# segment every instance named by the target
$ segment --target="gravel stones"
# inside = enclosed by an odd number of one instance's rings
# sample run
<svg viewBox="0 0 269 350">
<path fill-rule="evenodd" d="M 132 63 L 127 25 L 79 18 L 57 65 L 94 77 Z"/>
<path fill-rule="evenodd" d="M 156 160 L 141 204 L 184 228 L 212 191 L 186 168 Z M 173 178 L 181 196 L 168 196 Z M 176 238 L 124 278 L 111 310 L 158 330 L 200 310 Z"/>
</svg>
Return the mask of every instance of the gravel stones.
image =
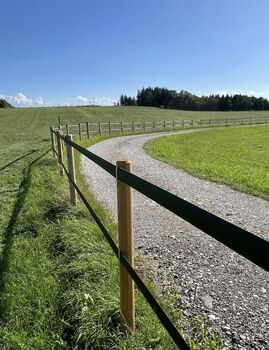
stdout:
<svg viewBox="0 0 269 350">
<path fill-rule="evenodd" d="M 263 270 L 207 235 L 134 190 L 134 231 L 135 247 L 149 258 L 151 264 L 160 269 L 164 269 L 169 272 L 179 290 L 183 302 L 188 306 L 185 314 L 189 317 L 205 315 L 205 320 L 209 329 L 222 336 L 226 349 L 269 349 L 269 328 L 268 317 L 269 303 L 268 299 L 269 281 L 269 274 Z M 160 134 L 138 135 L 109 139 L 88 148 L 94 153 L 115 164 L 117 160 L 124 158 L 131 159 L 133 163 L 133 173 L 171 192 L 188 201 L 260 236 L 265 239 L 269 238 L 268 212 L 269 202 L 259 198 L 235 191 L 225 186 L 196 178 L 184 172 L 152 158 L 145 153 L 143 146 L 148 139 L 163 136 Z M 116 183 L 115 179 L 83 156 L 82 160 L 83 170 L 90 189 L 112 214 L 117 221 Z"/>
<path fill-rule="evenodd" d="M 203 301 L 205 305 L 208 309 L 212 309 L 214 299 L 207 294 L 202 296 L 201 295 L 201 300 Z"/>
</svg>

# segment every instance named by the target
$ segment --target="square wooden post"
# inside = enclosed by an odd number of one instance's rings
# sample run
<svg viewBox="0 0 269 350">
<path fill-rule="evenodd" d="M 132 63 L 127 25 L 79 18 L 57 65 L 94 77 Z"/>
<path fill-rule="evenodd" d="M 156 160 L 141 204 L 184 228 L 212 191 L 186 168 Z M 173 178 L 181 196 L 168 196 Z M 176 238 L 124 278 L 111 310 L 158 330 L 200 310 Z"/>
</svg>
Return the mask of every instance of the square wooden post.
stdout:
<svg viewBox="0 0 269 350">
<path fill-rule="evenodd" d="M 81 125 L 79 122 L 78 124 L 78 129 L 80 142 L 82 139 L 81 129 Z"/>
<path fill-rule="evenodd" d="M 133 242 L 133 220 L 132 197 L 132 188 L 120 181 L 117 181 L 118 216 L 119 245 L 119 249 L 133 267 L 134 267 Z M 133 333 L 135 330 L 135 315 L 134 292 L 134 282 L 124 267 L 120 263 L 120 295 L 121 313 L 122 317 L 121 322 L 121 327 L 123 331 L 130 329 Z M 132 163 L 128 160 L 117 161 L 117 166 L 129 172 L 132 172 Z"/>
<path fill-rule="evenodd" d="M 57 131 L 56 133 L 57 137 L 57 147 L 58 153 L 59 159 L 58 157 L 59 162 L 60 174 L 62 177 L 64 174 L 64 170 L 62 165 L 63 161 L 63 150 L 62 141 L 60 137 L 59 138 L 60 132 L 61 131 Z"/>
<path fill-rule="evenodd" d="M 68 168 L 68 172 L 73 182 L 76 183 L 75 168 L 74 156 L 73 147 L 67 143 L 66 144 L 67 152 Z M 70 194 L 70 198 L 71 202 L 75 205 L 77 205 L 77 193 L 75 188 L 73 184 L 69 179 Z M 70 141 L 72 141 L 72 135 L 66 135 L 66 139 Z"/>
<path fill-rule="evenodd" d="M 88 140 L 90 136 L 89 129 L 89 124 L 90 123 L 86 122 L 86 128 L 87 136 Z"/>
<path fill-rule="evenodd" d="M 56 158 L 55 149 L 55 136 L 53 130 L 52 126 L 51 128 L 50 126 L 51 141 L 52 145 L 52 149 L 53 157 Z"/>
</svg>

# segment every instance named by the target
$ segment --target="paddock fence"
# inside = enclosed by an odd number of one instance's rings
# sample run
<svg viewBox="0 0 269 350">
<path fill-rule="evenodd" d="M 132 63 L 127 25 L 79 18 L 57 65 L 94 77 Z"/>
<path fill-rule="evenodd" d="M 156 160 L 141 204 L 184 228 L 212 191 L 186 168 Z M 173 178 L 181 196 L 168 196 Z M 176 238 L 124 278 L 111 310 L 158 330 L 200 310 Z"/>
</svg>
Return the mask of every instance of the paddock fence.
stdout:
<svg viewBox="0 0 269 350">
<path fill-rule="evenodd" d="M 196 227 L 247 259 L 269 272 L 269 242 L 193 204 L 139 177 L 132 173 L 121 168 L 119 162 L 115 165 L 96 155 L 73 141 L 68 128 L 69 134 L 64 136 L 62 132 L 63 127 L 59 126 L 58 128 L 50 128 L 53 155 L 58 158 L 61 176 L 65 172 L 68 177 L 70 186 L 70 198 L 73 204 L 76 204 L 76 197 L 74 201 L 74 193 L 79 195 L 80 199 L 85 205 L 105 237 L 120 263 L 120 267 L 124 269 L 135 283 L 138 289 L 143 295 L 179 349 L 190 349 L 187 343 L 136 272 L 134 268 L 133 263 L 116 244 L 88 202 L 76 183 L 73 156 L 73 149 L 74 149 L 85 156 L 103 169 L 116 179 L 117 184 L 124 184 L 125 190 L 132 189 L 136 190 Z M 63 155 L 63 143 L 66 147 L 67 153 L 68 167 L 65 166 Z M 119 222 L 126 219 L 123 216 L 128 214 L 118 211 Z M 122 318 L 126 323 L 125 310 L 121 308 Z M 121 195 L 118 185 L 118 201 Z M 132 330 L 132 325 L 127 323 L 127 327 Z M 128 286 L 120 285 L 123 290 Z M 127 308 L 132 309 L 132 307 L 127 305 Z M 57 149 L 56 151 L 55 142 L 57 143 Z M 133 223 L 130 220 L 129 225 Z M 265 123 L 264 119 L 261 123 Z"/>
<path fill-rule="evenodd" d="M 170 120 L 156 121 L 134 122 L 103 122 L 93 123 L 89 122 L 74 124 L 66 124 L 60 126 L 62 131 L 66 134 L 71 134 L 74 136 L 80 136 L 80 140 L 84 134 L 88 138 L 92 135 L 109 135 L 123 133 L 131 133 L 152 131 L 171 130 L 186 128 L 209 127 L 240 126 L 238 125 L 269 124 L 269 116 L 256 116 L 254 117 L 235 118 L 215 119 L 205 119 L 197 120 L 193 119 L 183 120 Z"/>
</svg>

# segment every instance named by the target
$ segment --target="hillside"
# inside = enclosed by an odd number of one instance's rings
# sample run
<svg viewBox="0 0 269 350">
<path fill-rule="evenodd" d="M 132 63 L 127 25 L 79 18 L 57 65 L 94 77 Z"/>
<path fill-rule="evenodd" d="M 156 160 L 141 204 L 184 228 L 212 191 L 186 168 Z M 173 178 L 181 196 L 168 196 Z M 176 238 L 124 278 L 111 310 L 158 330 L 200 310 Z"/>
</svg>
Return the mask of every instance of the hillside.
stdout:
<svg viewBox="0 0 269 350">
<path fill-rule="evenodd" d="M 202 112 L 188 111 L 170 110 L 151 107 L 129 107 L 58 107 L 36 108 L 27 108 L 5 109 L 0 110 L 0 121 L 1 125 L 0 136 L 1 143 L 5 137 L 12 138 L 10 134 L 6 136 L 5 129 L 11 127 L 21 141 L 29 138 L 29 134 L 32 137 L 48 137 L 48 127 L 54 125 L 55 127 L 58 123 L 58 116 L 60 116 L 63 124 L 67 123 L 90 122 L 125 121 L 147 121 L 160 120 L 203 119 L 224 118 L 222 119 L 262 116 L 269 116 L 269 111 L 233 112 Z"/>
</svg>

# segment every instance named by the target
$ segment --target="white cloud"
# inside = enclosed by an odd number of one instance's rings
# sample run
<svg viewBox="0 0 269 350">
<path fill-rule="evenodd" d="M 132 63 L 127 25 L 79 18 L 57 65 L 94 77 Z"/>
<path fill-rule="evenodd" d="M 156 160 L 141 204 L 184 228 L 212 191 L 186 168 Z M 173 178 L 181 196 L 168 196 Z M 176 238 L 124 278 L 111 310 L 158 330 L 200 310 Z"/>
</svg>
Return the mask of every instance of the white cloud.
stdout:
<svg viewBox="0 0 269 350">
<path fill-rule="evenodd" d="M 48 103 L 45 103 L 42 97 L 40 96 L 36 98 L 30 98 L 23 94 L 23 93 L 20 92 L 12 96 L 6 96 L 7 101 L 17 107 L 34 107 L 49 106 L 52 104 Z"/>
<path fill-rule="evenodd" d="M 36 101 L 38 105 L 44 105 L 44 103 L 42 97 L 38 97 L 37 99 L 36 97 Z"/>
<path fill-rule="evenodd" d="M 113 103 L 117 103 L 117 100 L 109 98 L 103 97 L 99 98 L 94 98 L 90 99 L 90 103 L 92 104 L 104 106 L 110 106 L 115 104 Z"/>
<path fill-rule="evenodd" d="M 17 93 L 14 97 L 14 100 L 17 104 L 22 105 L 32 105 L 32 101 L 33 102 L 31 98 L 27 98 L 27 96 L 25 96 L 25 95 L 21 93 Z"/>
<path fill-rule="evenodd" d="M 114 105 L 117 101 L 113 99 L 105 97 L 100 97 L 86 98 L 81 96 L 77 96 L 75 99 L 75 104 L 83 105 L 87 105 L 89 104 L 94 105 L 109 106 Z"/>
<path fill-rule="evenodd" d="M 252 96 L 259 97 L 264 97 L 269 96 L 269 95 L 268 91 L 267 93 L 263 91 L 264 92 L 249 91 L 245 94 Z"/>
<path fill-rule="evenodd" d="M 75 100 L 81 103 L 89 102 L 88 101 L 88 99 L 84 97 L 80 96 L 78 96 Z"/>
<path fill-rule="evenodd" d="M 219 95 L 226 95 L 229 93 L 227 91 L 223 90 L 219 91 L 214 92 Z"/>
<path fill-rule="evenodd" d="M 29 98 L 22 93 L 17 93 L 16 95 L 12 96 L 8 96 L 8 98 L 9 102 L 19 106 L 31 106 L 33 102 L 34 101 L 30 98 Z"/>
<path fill-rule="evenodd" d="M 59 101 L 59 103 L 52 103 L 45 101 L 42 96 L 34 97 L 29 97 L 25 95 L 21 92 L 8 96 L 0 94 L 0 98 L 5 98 L 9 102 L 16 107 L 41 107 L 58 106 L 62 106 L 91 105 L 110 106 L 117 102 L 117 100 L 111 98 L 105 97 L 97 97 L 89 98 L 81 96 L 77 96 L 77 97 L 64 103 Z"/>
</svg>

